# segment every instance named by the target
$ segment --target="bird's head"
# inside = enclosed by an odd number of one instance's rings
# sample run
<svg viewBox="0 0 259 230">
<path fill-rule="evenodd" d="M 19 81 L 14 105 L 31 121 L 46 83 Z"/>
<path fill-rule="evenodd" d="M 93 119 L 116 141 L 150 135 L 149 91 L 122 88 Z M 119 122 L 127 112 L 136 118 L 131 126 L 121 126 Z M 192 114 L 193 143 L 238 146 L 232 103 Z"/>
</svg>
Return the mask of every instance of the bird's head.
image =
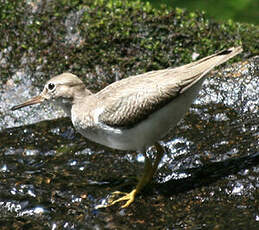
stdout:
<svg viewBox="0 0 259 230">
<path fill-rule="evenodd" d="M 90 94 L 85 87 L 84 83 L 80 80 L 77 76 L 70 73 L 64 73 L 62 74 L 54 77 L 49 80 L 45 85 L 43 90 L 39 95 L 34 97 L 23 103 L 15 106 L 10 109 L 14 111 L 21 108 L 35 104 L 41 103 L 45 101 L 51 101 L 57 104 L 62 107 L 65 111 L 65 112 L 70 113 L 70 111 L 72 104 L 73 100 L 78 97 L 83 96 L 86 94 Z"/>
</svg>

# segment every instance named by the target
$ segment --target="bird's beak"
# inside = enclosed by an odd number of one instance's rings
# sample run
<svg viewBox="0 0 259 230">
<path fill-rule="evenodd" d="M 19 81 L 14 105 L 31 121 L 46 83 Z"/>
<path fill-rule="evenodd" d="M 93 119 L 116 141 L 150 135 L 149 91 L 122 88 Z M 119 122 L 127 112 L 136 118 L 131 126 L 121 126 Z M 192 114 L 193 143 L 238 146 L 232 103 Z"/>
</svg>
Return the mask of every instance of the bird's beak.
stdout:
<svg viewBox="0 0 259 230">
<path fill-rule="evenodd" d="M 35 104 L 42 103 L 45 99 L 41 94 L 39 95 L 34 97 L 27 101 L 23 103 L 12 107 L 11 109 L 12 111 L 28 106 Z"/>
</svg>

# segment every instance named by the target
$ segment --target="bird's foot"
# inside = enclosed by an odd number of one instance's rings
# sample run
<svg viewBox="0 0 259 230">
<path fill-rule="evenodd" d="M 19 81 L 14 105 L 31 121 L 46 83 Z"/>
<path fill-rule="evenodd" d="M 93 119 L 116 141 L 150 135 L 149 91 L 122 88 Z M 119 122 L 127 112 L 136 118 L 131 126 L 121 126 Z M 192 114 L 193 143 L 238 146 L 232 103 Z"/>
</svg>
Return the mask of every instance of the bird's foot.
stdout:
<svg viewBox="0 0 259 230">
<path fill-rule="evenodd" d="M 125 208 L 129 206 L 132 202 L 133 203 L 137 192 L 136 188 L 129 193 L 122 192 L 118 191 L 113 192 L 109 198 L 107 204 L 103 205 L 99 205 L 98 208 L 104 208 L 109 207 L 119 202 L 126 201 L 126 203 L 121 206 L 121 208 Z M 114 199 L 119 195 L 123 195 L 123 196 L 117 199 Z"/>
<path fill-rule="evenodd" d="M 121 206 L 121 208 L 125 208 L 129 206 L 130 204 L 134 202 L 136 194 L 137 189 L 133 189 L 130 193 L 126 193 L 118 191 L 115 192 L 111 195 L 113 195 L 108 202 L 108 206 L 111 206 L 117 203 L 122 201 L 126 201 L 126 203 L 125 204 Z M 120 195 L 123 194 L 123 196 L 115 200 L 112 198 L 115 196 Z"/>
</svg>

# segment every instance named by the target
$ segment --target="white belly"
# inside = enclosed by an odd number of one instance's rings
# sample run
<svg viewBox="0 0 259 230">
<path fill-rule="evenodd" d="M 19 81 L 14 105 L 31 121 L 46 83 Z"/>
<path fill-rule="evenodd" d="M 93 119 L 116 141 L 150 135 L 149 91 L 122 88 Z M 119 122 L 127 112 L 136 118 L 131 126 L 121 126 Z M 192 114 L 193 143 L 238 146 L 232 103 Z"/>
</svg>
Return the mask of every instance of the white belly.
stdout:
<svg viewBox="0 0 259 230">
<path fill-rule="evenodd" d="M 129 129 L 114 128 L 106 125 L 100 124 L 99 123 L 98 128 L 92 129 L 84 129 L 79 125 L 74 122 L 73 123 L 77 130 L 84 136 L 93 141 L 112 148 L 122 150 L 143 150 L 147 147 L 153 145 L 157 141 L 161 139 L 170 129 L 174 128 L 183 116 L 197 95 L 200 89 L 204 79 L 202 79 L 189 89 L 182 94 L 176 98 L 171 102 L 159 110 L 155 112 L 146 119 L 141 122 L 137 125 Z"/>
</svg>

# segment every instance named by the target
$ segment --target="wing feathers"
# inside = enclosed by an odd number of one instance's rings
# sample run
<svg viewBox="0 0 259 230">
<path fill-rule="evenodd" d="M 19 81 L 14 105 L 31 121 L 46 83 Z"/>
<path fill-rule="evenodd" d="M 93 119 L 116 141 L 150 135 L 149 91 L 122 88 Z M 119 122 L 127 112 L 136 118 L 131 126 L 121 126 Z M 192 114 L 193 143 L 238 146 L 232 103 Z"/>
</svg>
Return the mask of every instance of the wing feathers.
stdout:
<svg viewBox="0 0 259 230">
<path fill-rule="evenodd" d="M 184 92 L 197 82 L 212 69 L 216 66 L 225 62 L 242 51 L 242 47 L 236 47 L 225 50 L 209 56 L 192 63 L 176 68 L 153 71 L 123 79 L 108 86 L 96 94 L 104 109 L 99 117 L 99 121 L 104 123 L 104 124 L 116 127 L 130 127 L 147 118 L 149 115 L 165 105 Z"/>
</svg>

